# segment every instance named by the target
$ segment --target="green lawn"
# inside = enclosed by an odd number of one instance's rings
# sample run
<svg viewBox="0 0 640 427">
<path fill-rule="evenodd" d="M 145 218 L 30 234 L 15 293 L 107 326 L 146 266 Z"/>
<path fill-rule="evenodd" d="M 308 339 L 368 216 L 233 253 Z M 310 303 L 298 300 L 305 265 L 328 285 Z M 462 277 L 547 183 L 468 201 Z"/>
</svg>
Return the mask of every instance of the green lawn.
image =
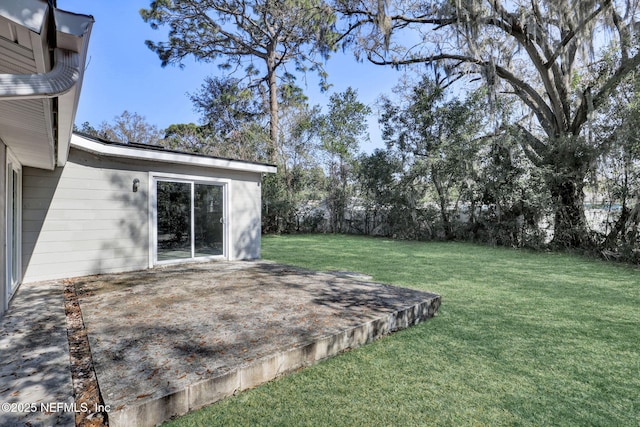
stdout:
<svg viewBox="0 0 640 427">
<path fill-rule="evenodd" d="M 377 281 L 435 292 L 442 296 L 442 306 L 434 319 L 180 418 L 171 424 L 177 426 L 275 426 L 502 426 L 640 426 L 640 270 L 565 254 L 528 252 L 458 243 L 423 243 L 338 235 L 304 235 L 300 236 L 268 236 L 263 239 L 263 258 L 319 270 L 350 270 L 372 275 Z"/>
</svg>

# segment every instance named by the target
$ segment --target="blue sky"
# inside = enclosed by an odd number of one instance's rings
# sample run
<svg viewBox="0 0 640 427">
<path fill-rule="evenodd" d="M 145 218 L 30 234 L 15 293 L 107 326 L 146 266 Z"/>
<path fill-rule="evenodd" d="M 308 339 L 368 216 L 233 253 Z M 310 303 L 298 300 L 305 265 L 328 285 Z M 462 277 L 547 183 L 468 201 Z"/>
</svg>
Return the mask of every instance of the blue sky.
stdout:
<svg viewBox="0 0 640 427">
<path fill-rule="evenodd" d="M 73 12 L 93 15 L 95 22 L 90 39 L 88 60 L 79 107 L 76 117 L 77 125 L 87 121 L 96 126 L 104 121 L 111 121 L 126 110 L 140 114 L 150 123 L 162 129 L 171 124 L 197 122 L 198 117 L 187 94 L 196 92 L 206 76 L 220 74 L 218 67 L 212 63 L 199 63 L 189 60 L 183 69 L 175 66 L 161 67 L 157 55 L 146 47 L 145 40 L 163 41 L 163 30 L 153 30 L 140 17 L 139 10 L 149 6 L 149 0 L 114 0 L 110 1 L 58 0 L 58 8 Z M 327 106 L 331 93 L 341 92 L 350 86 L 357 90 L 360 101 L 370 106 L 375 111 L 369 121 L 371 142 L 360 147 L 366 152 L 383 145 L 380 139 L 375 104 L 376 99 L 383 93 L 390 94 L 402 73 L 390 68 L 357 62 L 351 52 L 334 54 L 326 65 L 332 87 L 328 93 L 320 93 L 316 76 L 308 74 L 305 81 L 299 78 L 299 84 L 303 87 L 311 105 Z"/>
</svg>

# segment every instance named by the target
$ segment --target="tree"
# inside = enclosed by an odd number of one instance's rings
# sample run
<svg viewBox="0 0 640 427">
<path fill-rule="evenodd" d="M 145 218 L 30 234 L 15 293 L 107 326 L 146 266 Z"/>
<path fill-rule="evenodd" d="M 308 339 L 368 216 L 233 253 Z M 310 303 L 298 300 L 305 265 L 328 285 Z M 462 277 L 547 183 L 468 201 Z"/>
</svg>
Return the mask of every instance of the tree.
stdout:
<svg viewBox="0 0 640 427">
<path fill-rule="evenodd" d="M 263 215 L 264 229 L 277 232 L 317 231 L 324 219 L 316 208 L 317 202 L 325 196 L 325 177 L 319 162 L 320 155 L 317 140 L 317 123 L 321 112 L 319 106 L 310 107 L 301 89 L 293 85 L 284 85 L 280 93 L 280 142 L 276 156 L 278 168 L 277 174 L 267 177 L 263 189 L 264 210 Z"/>
<path fill-rule="evenodd" d="M 640 240 L 640 139 L 637 134 L 640 123 L 640 79 L 637 73 L 618 87 L 604 111 L 596 119 L 596 124 L 593 128 L 593 137 L 607 141 L 607 149 L 600 157 L 591 188 L 593 192 L 592 202 L 599 209 L 594 212 L 603 212 L 607 215 L 602 219 L 605 228 L 598 228 L 603 238 L 601 243 L 605 252 L 614 251 L 617 257 L 621 255 L 627 260 L 638 262 L 640 258 L 638 244 Z"/>
<path fill-rule="evenodd" d="M 394 147 L 410 156 L 410 174 L 425 177 L 430 181 L 438 207 L 445 238 L 450 239 L 454 237 L 453 217 L 457 212 L 460 200 L 474 186 L 474 167 L 479 149 L 479 136 L 483 126 L 484 110 L 479 93 L 474 93 L 464 100 L 456 99 L 447 99 L 445 89 L 440 85 L 440 81 L 425 75 L 419 82 L 409 87 L 401 87 L 396 90 L 403 97 L 397 104 L 387 98 L 383 98 L 382 105 L 383 112 L 380 119 L 383 131 L 383 137 L 388 147 Z"/>
<path fill-rule="evenodd" d="M 74 132 L 80 132 L 95 137 L 117 142 L 126 143 L 133 142 L 147 144 L 156 144 L 162 142 L 163 133 L 154 125 L 148 123 L 144 117 L 136 113 L 130 113 L 126 110 L 119 116 L 114 117 L 113 122 L 109 122 L 103 121 L 97 128 L 93 126 L 88 122 L 82 123 L 80 127 L 74 125 Z"/>
<path fill-rule="evenodd" d="M 200 152 L 204 154 L 253 161 L 267 161 L 267 146 L 268 136 L 265 132 L 264 126 L 266 113 L 263 105 L 252 89 L 245 86 L 237 79 L 229 77 L 207 77 L 199 90 L 190 96 L 196 111 L 201 114 L 200 125 L 190 124 L 181 124 L 173 125 L 168 128 L 166 137 L 170 144 L 192 146 L 192 151 Z"/>
<path fill-rule="evenodd" d="M 317 130 L 315 126 L 320 110 L 319 106 L 309 107 L 303 99 L 295 97 L 298 101 L 285 103 L 280 120 L 281 125 L 280 148 L 277 154 L 278 169 L 277 174 L 268 176 L 263 183 L 263 229 L 272 232 L 286 232 L 317 231 L 324 219 L 316 210 L 316 202 L 324 197 L 325 187 L 324 174 L 318 160 Z"/>
<path fill-rule="evenodd" d="M 157 144 L 163 137 L 163 132 L 154 125 L 147 122 L 145 118 L 137 113 L 130 113 L 126 110 L 119 116 L 114 117 L 113 122 L 102 122 L 97 129 L 97 133 L 99 137 L 112 141 L 127 143 L 133 142 L 144 144 Z"/>
<path fill-rule="evenodd" d="M 199 90 L 190 96 L 196 111 L 201 114 L 200 125 L 192 124 L 175 124 L 166 129 L 165 143 L 173 148 L 182 147 L 192 151 L 210 155 L 253 161 L 272 161 L 282 167 L 284 161 L 281 154 L 285 149 L 287 134 L 290 130 L 285 122 L 280 131 L 280 141 L 279 151 L 269 158 L 267 154 L 269 137 L 266 124 L 269 115 L 259 97 L 256 88 L 248 87 L 238 79 L 230 77 L 207 77 Z M 290 84 L 284 84 L 279 92 L 279 115 L 286 117 L 292 108 L 306 108 L 306 100 L 300 88 Z"/>
<path fill-rule="evenodd" d="M 239 79 L 228 77 L 207 77 L 198 92 L 191 94 L 190 98 L 194 105 L 195 110 L 201 114 L 201 124 L 221 139 L 225 139 L 250 123 L 258 123 L 263 120 L 265 113 L 264 106 L 251 88 L 245 87 Z"/>
<path fill-rule="evenodd" d="M 343 231 L 345 209 L 347 208 L 349 194 L 348 189 L 348 182 L 351 172 L 351 166 L 357 152 L 360 140 L 366 134 L 367 126 L 366 119 L 371 113 L 371 109 L 357 100 L 357 92 L 349 86 L 345 92 L 333 94 L 330 98 L 329 110 L 327 114 L 320 116 L 318 124 L 318 133 L 321 149 L 327 154 L 327 165 L 329 177 L 329 185 L 328 204 L 331 215 L 331 228 L 334 233 Z"/>
<path fill-rule="evenodd" d="M 147 46 L 159 55 L 163 66 L 172 63 L 180 64 L 185 57 L 192 56 L 201 61 L 212 62 L 221 59 L 220 66 L 229 71 L 243 66 L 245 75 L 250 81 L 248 86 L 266 88 L 270 115 L 270 144 L 268 154 L 270 161 L 276 157 L 278 136 L 278 102 L 279 78 L 291 81 L 292 75 L 286 71 L 286 65 L 292 63 L 299 70 L 315 70 L 324 79 L 326 75 L 319 59 L 326 59 L 333 45 L 334 37 L 331 27 L 334 17 L 331 8 L 321 0 L 160 0 L 151 2 L 149 9 L 142 9 L 140 13 L 144 20 L 154 28 L 165 25 L 169 26 L 168 42 L 147 41 Z"/>
<path fill-rule="evenodd" d="M 80 127 L 78 127 L 75 123 L 74 126 L 73 131 L 75 132 L 79 132 L 92 136 L 96 137 L 100 137 L 99 131 L 94 127 L 87 121 L 86 121 L 82 123 Z"/>
<path fill-rule="evenodd" d="M 555 206 L 554 242 L 564 247 L 576 247 L 590 244 L 584 211 L 584 188 L 586 176 L 602 147 L 600 141 L 593 144 L 583 135 L 594 114 L 606 101 L 612 90 L 631 72 L 637 69 L 640 63 L 637 19 L 639 2 L 618 0 L 520 0 L 505 2 L 498 0 L 447 0 L 435 1 L 419 0 L 365 3 L 354 0 L 338 0 L 338 7 L 348 24 L 345 41 L 358 42 L 359 50 L 365 52 L 369 60 L 377 64 L 395 66 L 426 63 L 445 70 L 451 80 L 463 78 L 480 79 L 496 93 L 501 91 L 518 97 L 527 113 L 514 127 L 518 130 L 523 150 L 535 166 L 548 172 L 546 178 Z M 536 122 L 531 126 L 525 125 L 532 116 Z"/>
<path fill-rule="evenodd" d="M 187 124 L 173 124 L 166 128 L 164 138 L 162 145 L 170 149 L 195 153 L 208 154 L 208 148 L 210 145 L 208 132 L 206 127 L 197 125 L 192 122 Z"/>
<path fill-rule="evenodd" d="M 491 137 L 480 154 L 481 166 L 476 177 L 476 193 L 471 200 L 469 224 L 470 237 L 476 240 L 513 247 L 531 247 L 538 248 L 545 244 L 547 238 L 544 219 L 549 217 L 551 204 L 544 177 L 540 170 L 533 167 L 518 145 L 519 134 L 506 130 Z"/>
<path fill-rule="evenodd" d="M 265 153 L 265 145 L 266 136 L 262 128 L 254 123 L 245 124 L 242 128 L 223 137 L 212 132 L 211 128 L 205 125 L 197 125 L 193 123 L 186 124 L 172 124 L 166 129 L 164 138 L 160 143 L 167 148 L 218 157 L 249 161 L 264 162 L 266 158 Z"/>
<path fill-rule="evenodd" d="M 406 197 L 407 192 L 420 191 L 414 186 L 401 186 L 398 178 L 402 173 L 402 163 L 391 150 L 376 149 L 371 155 L 364 153 L 358 157 L 356 180 L 358 185 L 359 193 L 364 209 L 364 222 L 361 232 L 368 234 L 396 235 L 403 237 L 412 237 L 419 225 L 410 217 L 415 214 L 415 209 L 410 209 L 406 201 L 410 197 Z"/>
</svg>

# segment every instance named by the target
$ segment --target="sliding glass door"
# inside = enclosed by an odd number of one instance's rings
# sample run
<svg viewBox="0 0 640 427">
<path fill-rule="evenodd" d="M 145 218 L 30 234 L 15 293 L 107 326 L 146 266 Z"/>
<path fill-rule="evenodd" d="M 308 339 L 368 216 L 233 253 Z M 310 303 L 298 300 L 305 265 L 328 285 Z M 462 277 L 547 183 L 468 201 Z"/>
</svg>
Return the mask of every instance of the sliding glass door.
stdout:
<svg viewBox="0 0 640 427">
<path fill-rule="evenodd" d="M 194 183 L 194 257 L 223 255 L 224 218 L 223 203 L 223 187 L 219 185 L 207 185 Z"/>
<path fill-rule="evenodd" d="M 7 166 L 6 231 L 6 302 L 10 299 L 20 284 L 21 278 L 21 231 L 22 211 L 21 206 L 22 202 L 21 195 L 21 169 L 18 162 L 12 161 L 7 164 Z"/>
<path fill-rule="evenodd" d="M 223 184 L 204 183 L 193 181 L 176 181 L 157 179 L 156 184 L 156 262 L 171 261 L 209 257 L 220 257 L 225 255 L 225 207 L 224 199 L 225 189 Z"/>
<path fill-rule="evenodd" d="M 191 219 L 191 183 L 157 181 L 157 260 L 161 261 L 173 259 L 192 258 Z"/>
</svg>

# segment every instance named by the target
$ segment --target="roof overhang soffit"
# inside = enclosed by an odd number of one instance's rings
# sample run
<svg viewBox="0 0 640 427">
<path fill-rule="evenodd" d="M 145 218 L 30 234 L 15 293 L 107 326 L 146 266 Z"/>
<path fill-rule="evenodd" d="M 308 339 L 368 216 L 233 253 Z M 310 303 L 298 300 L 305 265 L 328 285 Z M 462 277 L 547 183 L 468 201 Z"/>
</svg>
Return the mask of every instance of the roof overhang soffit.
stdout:
<svg viewBox="0 0 640 427">
<path fill-rule="evenodd" d="M 22 163 L 29 166 L 51 168 L 64 165 L 67 158 L 83 77 L 89 37 L 94 20 L 91 16 L 76 14 L 52 8 L 45 2 L 29 0 L 19 10 L 34 9 L 33 16 L 27 20 L 20 20 L 20 14 L 11 13 L 11 7 L 2 13 L 6 22 L 18 28 L 22 37 L 15 37 L 16 48 L 21 52 L 31 52 L 36 63 L 45 64 L 36 68 L 41 71 L 34 73 L 14 73 L 0 74 L 0 102 L 7 101 L 5 108 L 13 108 L 12 118 L 6 120 L 15 120 L 18 116 L 18 112 L 40 99 L 45 107 L 43 119 L 39 129 L 49 129 L 50 137 L 39 142 L 25 135 L 21 138 L 15 129 L 11 131 L 5 128 L 6 134 L 5 144 L 14 149 Z M 34 118 L 25 117 L 23 122 L 5 122 L 13 128 L 35 128 Z M 49 161 L 43 162 L 43 151 L 38 155 L 30 156 L 36 144 L 49 152 Z M 48 99 L 56 99 L 58 102 L 49 102 Z M 55 30 L 54 36 L 47 28 Z M 29 39 L 23 34 L 31 34 Z M 53 52 L 52 61 L 49 53 Z M 36 48 L 39 44 L 43 48 Z M 42 20 L 37 22 L 36 17 Z"/>
</svg>

